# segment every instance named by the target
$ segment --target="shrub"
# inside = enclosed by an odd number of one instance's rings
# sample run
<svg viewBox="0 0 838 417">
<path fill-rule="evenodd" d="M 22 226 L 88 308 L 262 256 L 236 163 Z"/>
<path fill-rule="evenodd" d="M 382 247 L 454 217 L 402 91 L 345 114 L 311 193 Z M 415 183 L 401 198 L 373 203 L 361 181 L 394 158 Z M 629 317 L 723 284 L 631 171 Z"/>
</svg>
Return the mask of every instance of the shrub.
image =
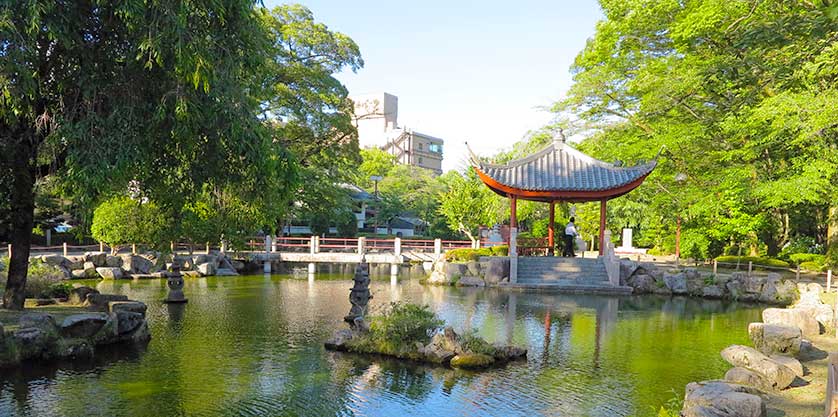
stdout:
<svg viewBox="0 0 838 417">
<path fill-rule="evenodd" d="M 647 254 L 654 256 L 662 256 L 669 255 L 672 253 L 664 248 L 665 247 L 659 246 L 654 246 L 647 251 Z"/>
<path fill-rule="evenodd" d="M 427 306 L 399 302 L 391 304 L 389 308 L 384 314 L 370 318 L 370 333 L 367 340 L 360 342 L 371 346 L 361 347 L 361 349 L 390 354 L 396 354 L 412 349 L 416 342 L 425 344 L 429 342 L 431 334 L 444 324 Z"/>
<path fill-rule="evenodd" d="M 827 267 L 822 263 L 815 262 L 811 261 L 805 261 L 807 262 L 802 262 L 798 264 L 800 268 L 807 271 L 816 272 L 821 272 L 826 271 Z"/>
<path fill-rule="evenodd" d="M 826 259 L 825 255 L 816 254 L 808 253 L 797 253 L 789 255 L 789 259 L 792 263 L 797 264 L 801 264 L 807 262 L 818 263 L 816 264 L 823 265 L 826 263 Z"/>
<path fill-rule="evenodd" d="M 716 261 L 720 263 L 737 263 L 738 258 L 739 263 L 746 265 L 751 261 L 756 266 L 767 266 L 785 268 L 790 267 L 789 263 L 775 258 L 751 256 L 744 256 L 740 257 L 726 255 L 717 257 Z"/>
<path fill-rule="evenodd" d="M 445 257 L 446 261 L 453 262 L 461 262 L 478 261 L 481 256 L 492 256 L 492 248 L 486 248 L 474 249 L 466 248 L 459 249 L 454 249 L 446 252 Z"/>
<path fill-rule="evenodd" d="M 509 252 L 509 248 L 508 245 L 499 245 L 490 247 L 490 248 L 493 257 L 494 256 L 508 256 Z"/>
<path fill-rule="evenodd" d="M 116 251 L 121 246 L 132 244 L 148 244 L 163 247 L 165 242 L 171 241 L 172 230 L 163 211 L 152 202 L 142 203 L 126 197 L 114 197 L 100 204 L 94 211 L 91 232 L 95 239 L 106 243 Z"/>
<path fill-rule="evenodd" d="M 460 336 L 460 343 L 464 351 L 470 352 L 476 354 L 480 354 L 492 356 L 496 353 L 496 349 L 492 345 L 482 338 L 477 335 L 475 331 L 471 331 Z"/>
<path fill-rule="evenodd" d="M 61 294 L 62 288 L 66 288 L 67 296 L 72 288 L 67 282 L 64 282 L 64 275 L 62 271 L 41 261 L 34 257 L 30 262 L 24 294 L 26 298 L 43 298 L 64 297 L 60 295 L 51 295 L 54 294 Z M 0 278 L 4 287 L 6 282 L 6 270 L 0 273 Z M 8 263 L 5 257 L 1 262 Z"/>
</svg>

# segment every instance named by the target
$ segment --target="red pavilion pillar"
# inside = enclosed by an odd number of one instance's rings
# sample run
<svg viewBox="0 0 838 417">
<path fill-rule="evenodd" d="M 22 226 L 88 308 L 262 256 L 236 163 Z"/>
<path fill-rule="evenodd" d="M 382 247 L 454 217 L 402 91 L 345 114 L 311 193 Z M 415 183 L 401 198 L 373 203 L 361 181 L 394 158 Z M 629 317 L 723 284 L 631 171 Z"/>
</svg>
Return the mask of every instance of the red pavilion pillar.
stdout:
<svg viewBox="0 0 838 417">
<path fill-rule="evenodd" d="M 599 255 L 602 256 L 604 255 L 606 219 L 606 205 L 607 199 L 602 199 L 600 209 L 600 219 L 599 242 Z"/>
<path fill-rule="evenodd" d="M 548 256 L 554 256 L 555 236 L 555 221 L 554 217 L 555 211 L 555 201 L 550 201 L 549 206 L 548 232 Z"/>
<path fill-rule="evenodd" d="M 513 228 L 517 228 L 517 197 L 511 194 L 510 199 L 510 227 Z"/>
</svg>

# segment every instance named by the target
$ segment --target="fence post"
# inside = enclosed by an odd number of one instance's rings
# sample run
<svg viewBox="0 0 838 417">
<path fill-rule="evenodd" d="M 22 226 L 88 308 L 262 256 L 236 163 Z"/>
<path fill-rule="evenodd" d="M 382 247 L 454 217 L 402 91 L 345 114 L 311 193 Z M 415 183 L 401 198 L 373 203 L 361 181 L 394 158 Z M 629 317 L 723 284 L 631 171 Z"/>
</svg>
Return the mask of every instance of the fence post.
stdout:
<svg viewBox="0 0 838 417">
<path fill-rule="evenodd" d="M 309 245 L 310 247 L 310 254 L 314 254 L 316 253 L 316 249 L 315 236 L 311 236 Z"/>
<path fill-rule="evenodd" d="M 276 252 L 277 250 L 277 244 L 278 236 L 273 236 L 272 240 L 271 241 L 271 252 Z"/>
<path fill-rule="evenodd" d="M 713 273 L 714 277 L 717 276 L 717 260 L 714 259 L 713 262 Z"/>
<path fill-rule="evenodd" d="M 321 249 L 320 248 L 320 242 L 321 236 L 315 236 L 315 253 L 320 253 Z"/>
<path fill-rule="evenodd" d="M 104 242 L 99 242 L 99 252 L 104 252 Z"/>
<path fill-rule="evenodd" d="M 136 244 L 132 244 L 132 255 L 136 255 L 137 253 L 137 249 Z"/>
<path fill-rule="evenodd" d="M 800 267 L 801 266 L 797 265 L 796 272 L 796 280 L 799 281 L 800 279 Z"/>
<path fill-rule="evenodd" d="M 227 248 L 226 240 L 222 239 L 220 243 L 220 251 L 222 254 L 226 254 Z"/>
<path fill-rule="evenodd" d="M 442 251 L 442 242 L 440 238 L 436 238 L 435 240 L 434 238 L 434 254 L 438 256 L 441 255 Z"/>
<path fill-rule="evenodd" d="M 402 252 L 401 238 L 397 237 L 394 240 L 394 252 L 395 256 L 400 256 Z"/>
<path fill-rule="evenodd" d="M 748 266 L 748 276 L 750 277 L 752 272 L 753 262 L 751 261 L 749 261 Z"/>
<path fill-rule="evenodd" d="M 358 254 L 363 254 L 365 251 L 366 241 L 366 237 L 359 237 L 358 239 L 357 246 L 357 250 Z"/>
<path fill-rule="evenodd" d="M 8 256 L 11 260 L 12 254 L 12 244 L 8 244 Z"/>
<path fill-rule="evenodd" d="M 62 244 L 63 248 L 63 256 L 68 256 L 68 250 L 67 243 L 65 242 Z"/>
<path fill-rule="evenodd" d="M 208 242 L 206 242 L 205 247 L 205 254 L 209 255 L 210 253 L 211 248 L 210 247 L 210 243 Z"/>
</svg>

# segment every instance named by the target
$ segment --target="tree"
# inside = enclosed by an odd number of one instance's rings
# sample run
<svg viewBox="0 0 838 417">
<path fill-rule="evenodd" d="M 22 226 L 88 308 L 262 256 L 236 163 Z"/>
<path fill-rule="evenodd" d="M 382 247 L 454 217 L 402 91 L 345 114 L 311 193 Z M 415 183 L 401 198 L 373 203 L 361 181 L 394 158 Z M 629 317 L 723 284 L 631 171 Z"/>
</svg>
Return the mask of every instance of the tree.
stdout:
<svg viewBox="0 0 838 417">
<path fill-rule="evenodd" d="M 387 177 L 392 169 L 396 166 L 396 157 L 378 148 L 371 148 L 367 149 L 362 149 L 360 153 L 362 161 L 358 169 L 358 176 L 355 183 L 368 189 L 374 186 L 373 181 L 369 178 L 373 176 L 383 177 Z"/>
<path fill-rule="evenodd" d="M 468 170 L 464 175 L 452 170 L 443 176 L 442 181 L 447 186 L 447 190 L 440 195 L 439 213 L 446 218 L 449 227 L 466 235 L 470 240 L 474 241 L 478 240 L 477 233 L 480 226 L 494 224 L 500 221 L 500 198 L 489 190 L 479 179 L 473 170 Z"/>
<path fill-rule="evenodd" d="M 284 200 L 293 181 L 293 166 L 274 130 L 263 122 L 261 104 L 267 95 L 263 71 L 271 56 L 271 41 L 261 20 L 266 14 L 249 1 L 242 0 L 206 5 L 159 2 L 143 4 L 78 1 L 33 2 L 4 2 L 0 9 L 0 153 L 1 201 L 10 201 L 7 211 L 13 250 L 3 302 L 6 308 L 22 309 L 33 220 L 36 181 L 52 173 L 64 183 L 67 196 L 82 207 L 91 207 L 102 193 L 123 192 L 131 180 L 165 209 L 178 207 L 206 186 L 220 190 L 235 183 L 238 195 L 265 201 Z"/>
<path fill-rule="evenodd" d="M 168 242 L 174 235 L 168 224 L 166 215 L 154 202 L 143 202 L 132 199 L 126 196 L 119 196 L 107 200 L 98 206 L 94 211 L 91 231 L 94 238 L 111 246 L 113 255 L 117 253 L 122 246 L 133 244 L 145 244 L 162 247 L 162 242 Z"/>
</svg>

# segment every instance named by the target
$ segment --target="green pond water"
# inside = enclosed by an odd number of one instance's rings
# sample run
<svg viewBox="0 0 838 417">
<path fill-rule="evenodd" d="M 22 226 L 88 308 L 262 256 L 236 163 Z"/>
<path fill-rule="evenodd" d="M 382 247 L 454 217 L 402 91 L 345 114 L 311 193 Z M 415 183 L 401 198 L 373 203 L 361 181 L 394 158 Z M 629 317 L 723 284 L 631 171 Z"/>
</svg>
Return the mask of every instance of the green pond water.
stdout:
<svg viewBox="0 0 838 417">
<path fill-rule="evenodd" d="M 427 304 L 458 331 L 475 330 L 486 339 L 524 346 L 529 350 L 528 360 L 476 373 L 324 350 L 323 343 L 335 330 L 343 328 L 342 318 L 348 311 L 349 268 L 334 274 L 318 274 L 314 280 L 290 275 L 252 276 L 187 279 L 184 291 L 190 303 L 174 307 L 161 303 L 167 291 L 164 280 L 91 282 L 102 292 L 119 293 L 146 302 L 153 340 L 144 349 L 114 348 L 100 351 L 93 362 L 30 365 L 0 372 L 0 416 L 330 416 L 334 415 L 395 416 L 652 416 L 660 405 L 682 392 L 687 382 L 721 377 L 727 368 L 718 352 L 729 344 L 747 342 L 747 323 L 759 320 L 760 306 L 706 300 L 644 296 L 610 297 L 421 286 L 416 278 L 403 278 L 394 286 L 388 277 L 373 278 L 373 311 L 396 300 Z"/>
</svg>

